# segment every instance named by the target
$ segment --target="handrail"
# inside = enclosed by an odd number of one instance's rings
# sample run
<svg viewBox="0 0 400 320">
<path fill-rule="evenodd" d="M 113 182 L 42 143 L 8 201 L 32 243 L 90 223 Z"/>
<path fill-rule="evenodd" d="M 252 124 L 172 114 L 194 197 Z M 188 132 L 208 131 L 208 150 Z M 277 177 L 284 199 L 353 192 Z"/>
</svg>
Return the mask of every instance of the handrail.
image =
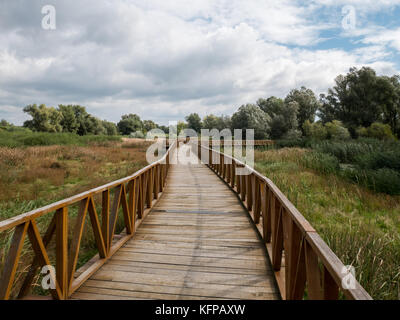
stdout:
<svg viewBox="0 0 400 320">
<path fill-rule="evenodd" d="M 347 299 L 362 300 L 371 300 L 370 296 L 354 277 L 335 254 L 322 239 L 311 225 L 272 181 L 244 163 L 228 155 L 195 142 L 191 141 L 193 149 L 201 160 L 202 150 L 208 153 L 208 165 L 238 196 L 242 203 L 247 209 L 253 221 L 260 233 L 266 246 L 272 265 L 280 292 L 283 299 L 292 300 L 304 299 L 305 293 L 310 300 L 325 300 L 338 299 L 340 290 Z M 244 168 L 249 175 L 238 175 L 235 168 Z"/>
<path fill-rule="evenodd" d="M 51 265 L 47 248 L 55 233 L 55 274 L 50 274 L 52 282 L 56 286 L 49 291 L 54 299 L 67 299 L 127 241 L 131 238 L 164 188 L 170 164 L 170 157 L 173 150 L 177 147 L 178 141 L 174 141 L 162 158 L 129 176 L 40 208 L 0 222 L 0 232 L 14 229 L 13 237 L 3 269 L 0 280 L 0 299 L 9 299 L 14 283 L 17 267 L 26 236 L 27 234 L 35 255 L 18 294 L 18 298 L 23 298 L 28 295 L 33 281 L 39 268 L 47 265 Z M 98 254 L 82 267 L 76 270 L 81 240 L 87 214 L 89 215 L 93 232 L 95 238 Z M 72 240 L 68 241 L 68 207 L 78 203 L 79 208 L 72 232 Z M 55 213 L 42 238 L 39 232 L 36 221 L 37 218 L 49 213 Z M 118 214 L 122 207 L 125 228 L 118 236 L 115 232 Z M 101 223 L 96 210 L 94 195 L 101 195 Z M 114 190 L 114 196 L 111 204 L 110 197 L 110 190 Z"/>
</svg>

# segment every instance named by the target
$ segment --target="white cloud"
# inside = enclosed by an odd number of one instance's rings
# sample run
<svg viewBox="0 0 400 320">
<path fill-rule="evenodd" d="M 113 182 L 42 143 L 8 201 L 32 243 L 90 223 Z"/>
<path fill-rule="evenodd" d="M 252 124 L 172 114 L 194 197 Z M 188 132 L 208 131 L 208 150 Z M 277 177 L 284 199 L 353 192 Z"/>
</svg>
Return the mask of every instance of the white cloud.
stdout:
<svg viewBox="0 0 400 320">
<path fill-rule="evenodd" d="M 400 26 L 399 28 L 393 29 L 384 29 L 382 28 L 373 34 L 368 35 L 363 39 L 363 43 L 370 44 L 386 45 L 395 49 L 400 52 Z"/>
<path fill-rule="evenodd" d="M 0 53 L 0 117 L 17 118 L 19 123 L 26 117 L 20 112 L 17 116 L 15 111 L 30 103 L 45 103 L 52 106 L 61 103 L 77 103 L 87 106 L 88 110 L 100 117 L 117 121 L 123 113 L 136 112 L 142 117 L 165 123 L 170 119 L 181 119 L 190 112 L 209 113 L 232 113 L 243 103 L 254 102 L 258 97 L 271 95 L 284 96 L 290 89 L 304 85 L 310 87 L 318 94 L 328 88 L 339 73 L 347 72 L 350 67 L 369 64 L 382 73 L 396 73 L 396 65 L 388 59 L 386 44 L 397 46 L 396 38 L 368 32 L 364 41 L 365 46 L 352 51 L 340 49 L 314 49 L 321 40 L 320 31 L 332 28 L 331 24 L 315 16 L 321 5 L 334 5 L 333 1 L 315 1 L 305 7 L 299 5 L 300 1 L 258 1 L 252 0 L 190 1 L 102 1 L 86 0 L 72 4 L 67 1 L 57 1 L 57 31 L 45 31 L 40 28 L 40 13 L 42 1 L 29 1 L 29 10 L 39 14 L 32 17 L 25 12 L 19 1 L 3 4 L 3 17 L 0 13 Z M 12 20 L 13 15 L 20 17 L 20 22 Z"/>
</svg>

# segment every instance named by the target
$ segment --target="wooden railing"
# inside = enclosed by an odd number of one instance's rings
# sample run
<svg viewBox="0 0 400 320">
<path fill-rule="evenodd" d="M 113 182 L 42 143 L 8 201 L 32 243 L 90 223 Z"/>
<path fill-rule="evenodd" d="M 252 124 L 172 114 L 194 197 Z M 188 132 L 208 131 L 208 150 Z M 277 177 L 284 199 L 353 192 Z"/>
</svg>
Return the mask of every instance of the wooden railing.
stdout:
<svg viewBox="0 0 400 320">
<path fill-rule="evenodd" d="M 51 296 L 56 299 L 66 299 L 74 292 L 97 270 L 128 240 L 132 237 L 135 231 L 163 190 L 170 163 L 171 152 L 176 148 L 177 142 L 174 142 L 160 160 L 138 171 L 132 175 L 33 211 L 0 222 L 0 237 L 5 232 L 14 230 L 9 250 L 5 260 L 0 280 L 0 299 L 9 299 L 12 290 L 21 253 L 27 234 L 31 244 L 34 256 L 20 288 L 18 292 L 17 298 L 24 298 L 29 294 L 33 281 L 37 275 L 40 267 L 47 265 L 52 265 L 49 258 L 48 249 L 49 244 L 55 234 L 55 275 L 52 273 L 52 281 L 55 285 L 54 289 L 50 289 Z M 87 215 L 89 215 L 98 254 L 80 269 L 76 271 L 81 241 Z M 72 234 L 69 238 L 68 225 L 69 221 L 68 208 L 74 205 L 80 206 L 73 225 Z M 52 215 L 51 221 L 42 237 L 39 231 L 37 219 L 45 215 Z M 116 224 L 121 207 L 124 223 L 124 229 L 120 234 L 116 234 Z M 101 223 L 97 212 L 95 202 L 98 197 L 101 208 Z M 111 202 L 111 193 L 115 194 Z"/>
<path fill-rule="evenodd" d="M 243 205 L 247 208 L 254 223 L 257 227 L 265 243 L 272 265 L 282 298 L 289 300 L 308 298 L 313 300 L 332 299 L 338 299 L 341 291 L 347 299 L 364 300 L 372 299 L 369 295 L 351 274 L 347 273 L 344 265 L 303 216 L 277 187 L 272 181 L 253 169 L 236 159 L 220 152 L 197 143 L 192 142 L 193 151 L 201 158 L 201 151 L 205 152 L 205 156 L 208 161 L 208 166 L 236 192 Z M 248 175 L 238 175 L 236 168 L 247 170 Z M 342 282 L 345 276 L 345 280 L 349 280 L 343 288 Z"/>
<path fill-rule="evenodd" d="M 273 145 L 275 141 L 271 140 L 232 140 L 228 139 L 226 140 L 222 139 L 212 140 L 212 138 L 203 138 L 202 141 L 209 141 L 209 144 L 218 145 L 233 146 L 237 145 L 242 146 L 250 145 L 255 146 L 266 146 Z M 185 139 L 180 139 L 183 141 L 190 141 L 189 137 L 184 140 Z"/>
</svg>

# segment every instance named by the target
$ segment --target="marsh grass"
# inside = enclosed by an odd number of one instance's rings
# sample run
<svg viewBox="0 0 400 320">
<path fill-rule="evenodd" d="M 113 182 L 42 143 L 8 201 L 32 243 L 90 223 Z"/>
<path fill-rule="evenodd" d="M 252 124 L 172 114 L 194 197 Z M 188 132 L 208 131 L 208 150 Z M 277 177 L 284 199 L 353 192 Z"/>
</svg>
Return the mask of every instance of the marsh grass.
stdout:
<svg viewBox="0 0 400 320">
<path fill-rule="evenodd" d="M 256 169 L 272 180 L 315 228 L 332 249 L 345 264 L 350 264 L 355 267 L 357 278 L 374 299 L 399 299 L 400 249 L 400 196 L 393 196 L 369 190 L 327 170 L 319 168 L 319 164 L 313 167 L 312 160 L 318 161 L 322 159 L 314 156 L 312 150 L 297 148 L 283 148 L 278 150 L 260 151 L 255 152 Z M 333 166 L 329 163 L 328 168 Z"/>
<path fill-rule="evenodd" d="M 4 220 L 93 188 L 129 175 L 147 165 L 145 158 L 147 143 L 140 143 L 138 147 L 122 148 L 120 144 L 113 143 L 112 145 L 92 144 L 90 146 L 64 145 L 25 147 L 20 148 L 0 147 L 0 220 Z M 98 252 L 90 223 L 90 219 L 86 218 L 85 230 L 82 237 L 78 263 L 78 269 Z M 33 258 L 30 242 L 26 239 L 18 268 L 13 295 L 18 290 Z M 13 229 L 0 233 L 0 275 L 12 239 Z M 69 207 L 69 239 L 71 242 L 73 229 L 78 210 L 78 204 Z M 47 214 L 37 219 L 38 226 L 42 236 L 49 224 L 53 214 Z M 35 277 L 34 292 L 38 294 L 49 294 L 40 287 L 41 275 Z M 48 247 L 49 259 L 55 264 L 55 247 L 54 238 Z M 120 211 L 117 222 L 117 233 L 123 230 L 123 215 Z M 101 222 L 101 200 L 99 195 L 95 200 L 97 212 Z"/>
</svg>

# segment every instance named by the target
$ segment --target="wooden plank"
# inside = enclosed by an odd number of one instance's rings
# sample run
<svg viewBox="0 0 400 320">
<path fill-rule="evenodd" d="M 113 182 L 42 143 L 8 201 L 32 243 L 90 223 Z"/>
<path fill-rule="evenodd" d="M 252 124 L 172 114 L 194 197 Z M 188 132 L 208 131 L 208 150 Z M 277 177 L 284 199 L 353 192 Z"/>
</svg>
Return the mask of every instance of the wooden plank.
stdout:
<svg viewBox="0 0 400 320">
<path fill-rule="evenodd" d="M 18 295 L 18 299 L 22 299 L 24 298 L 29 294 L 30 288 L 38 269 L 40 265 L 40 259 L 35 255 L 31 264 L 31 266 L 25 278 L 24 282 L 21 287 L 20 291 Z M 56 215 L 53 215 L 53 217 L 43 237 L 43 243 L 45 247 L 46 248 L 48 247 L 47 246 L 50 242 L 56 229 Z"/>
<path fill-rule="evenodd" d="M 148 297 L 155 298 L 160 294 L 167 295 L 170 300 L 172 295 L 178 295 L 178 297 L 173 297 L 180 299 L 207 298 L 242 299 L 270 299 L 276 297 L 276 292 L 270 289 L 259 287 L 246 287 L 238 286 L 216 285 L 210 285 L 195 284 L 191 283 L 191 286 L 180 287 L 174 286 L 156 286 L 152 285 L 118 282 L 95 280 L 89 280 L 85 285 L 85 287 L 104 289 L 111 289 L 122 290 L 133 294 L 139 292 L 142 294 L 147 294 Z M 167 298 L 167 297 L 162 296 L 162 298 Z"/>
<path fill-rule="evenodd" d="M 60 287 L 60 291 L 62 294 L 62 298 L 65 299 L 68 297 L 68 287 L 69 289 L 68 281 L 68 207 L 63 208 L 58 210 L 55 215 L 56 219 L 56 276 L 57 282 Z"/>
<path fill-rule="evenodd" d="M 270 287 L 275 288 L 274 282 L 272 276 L 258 275 L 228 274 L 209 273 L 203 274 L 190 273 L 183 277 L 182 274 L 176 275 L 172 273 L 163 275 L 161 274 L 151 274 L 120 271 L 115 270 L 112 272 L 109 270 L 101 268 L 90 278 L 96 280 L 103 280 L 124 282 L 131 283 L 129 282 L 137 283 L 138 281 L 141 283 L 159 285 L 176 285 L 181 286 L 186 282 L 209 284 L 221 284 L 239 286 L 251 286 Z"/>
<path fill-rule="evenodd" d="M 226 267 L 206 266 L 189 265 L 168 263 L 160 263 L 146 262 L 123 260 L 119 260 L 115 258 L 103 266 L 103 270 L 117 270 L 121 271 L 151 274 L 162 274 L 166 275 L 171 274 L 180 275 L 183 279 L 188 273 L 193 274 L 221 274 L 248 275 L 271 276 L 272 272 L 268 270 L 241 268 Z"/>
<path fill-rule="evenodd" d="M 46 249 L 44 245 L 38 229 L 35 221 L 33 219 L 29 225 L 27 232 L 34 252 L 37 257 L 38 257 L 40 266 L 45 266 L 45 265 L 49 266 L 51 265 Z M 55 285 L 55 289 L 50 289 L 50 292 L 54 299 L 64 299 L 64 293 L 62 292 L 57 280 L 54 275 L 50 272 L 51 280 Z"/>
<path fill-rule="evenodd" d="M 85 220 L 88 207 L 89 199 L 87 198 L 81 201 L 77 218 L 75 224 L 75 228 L 74 226 L 72 241 L 69 253 L 68 262 L 68 279 L 69 285 L 71 284 L 75 270 L 78 258 L 80 246 L 81 239 L 85 224 Z"/>
<path fill-rule="evenodd" d="M 130 261 L 148 262 L 157 263 L 170 263 L 188 265 L 206 266 L 227 267 L 241 268 L 256 269 L 267 271 L 266 262 L 265 260 L 244 260 L 238 259 L 222 258 L 195 256 L 185 256 L 162 254 L 151 254 L 128 251 L 124 250 L 120 251 L 115 255 L 115 259 Z"/>
<path fill-rule="evenodd" d="M 247 213 L 233 191 L 204 165 L 178 165 L 169 166 L 166 184 L 157 203 L 151 210 L 145 220 L 139 219 L 141 223 L 133 237 L 120 249 L 78 289 L 70 298 L 95 299 L 109 298 L 128 299 L 209 299 L 279 299 L 279 293 L 275 284 L 273 271 L 266 256 L 265 248 L 254 228 Z M 156 193 L 157 169 L 145 173 L 150 177 L 139 180 L 145 189 L 139 200 L 143 203 Z M 218 167 L 221 175 L 233 180 L 231 173 L 234 168 L 227 163 Z M 251 201 L 252 190 L 243 189 Z M 247 188 L 251 188 L 251 183 L 243 183 Z"/>
<path fill-rule="evenodd" d="M 18 264 L 25 237 L 29 224 L 29 222 L 16 226 L 13 236 L 8 255 L 3 268 L 2 276 L 0 280 L 0 299 L 6 300 L 9 299 L 10 294 Z"/>
</svg>

